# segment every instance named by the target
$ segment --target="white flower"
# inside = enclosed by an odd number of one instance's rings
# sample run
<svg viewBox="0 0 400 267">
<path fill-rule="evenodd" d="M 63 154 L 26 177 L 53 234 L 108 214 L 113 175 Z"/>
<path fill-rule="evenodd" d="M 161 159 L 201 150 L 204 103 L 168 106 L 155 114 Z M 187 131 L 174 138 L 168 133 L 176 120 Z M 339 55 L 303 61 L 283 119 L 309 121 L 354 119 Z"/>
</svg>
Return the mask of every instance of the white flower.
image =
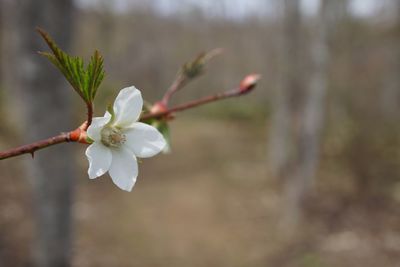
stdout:
<svg viewBox="0 0 400 267">
<path fill-rule="evenodd" d="M 113 108 L 114 114 L 112 115 L 108 112 L 102 117 L 95 117 L 87 131 L 87 135 L 94 141 L 86 150 L 86 155 L 89 161 L 89 166 L 88 173 L 90 178 L 93 179 L 103 175 L 108 171 L 114 183 L 123 190 L 131 191 L 136 181 L 138 174 L 138 166 L 136 157 L 145 158 L 154 156 L 164 149 L 166 142 L 161 133 L 155 127 L 136 121 L 139 119 L 143 104 L 141 92 L 133 86 L 122 89 L 119 93 L 114 103 Z"/>
</svg>

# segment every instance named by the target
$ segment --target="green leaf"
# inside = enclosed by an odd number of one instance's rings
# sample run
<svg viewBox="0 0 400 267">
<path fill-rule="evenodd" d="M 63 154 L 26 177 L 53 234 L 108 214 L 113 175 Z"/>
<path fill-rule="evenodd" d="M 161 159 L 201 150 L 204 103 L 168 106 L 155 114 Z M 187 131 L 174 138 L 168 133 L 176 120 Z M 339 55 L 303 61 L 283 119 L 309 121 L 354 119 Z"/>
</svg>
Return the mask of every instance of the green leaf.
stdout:
<svg viewBox="0 0 400 267">
<path fill-rule="evenodd" d="M 103 59 L 99 52 L 96 50 L 90 60 L 86 68 L 84 66 L 83 59 L 79 57 L 72 57 L 60 49 L 48 33 L 41 29 L 37 29 L 39 33 L 43 38 L 53 53 L 45 52 L 38 52 L 42 55 L 46 57 L 58 68 L 68 81 L 76 92 L 77 92 L 84 101 L 89 104 L 93 102 L 98 88 L 103 80 L 105 73 L 103 67 Z"/>
<path fill-rule="evenodd" d="M 165 141 L 166 139 L 167 144 L 163 151 L 165 153 L 170 153 L 171 149 L 171 145 L 170 130 L 168 123 L 164 120 L 155 120 L 157 121 L 153 121 L 152 125 L 157 128 L 164 137 Z"/>
<path fill-rule="evenodd" d="M 182 67 L 181 71 L 187 78 L 192 79 L 204 73 L 205 68 L 205 64 L 210 60 L 221 53 L 222 53 L 222 49 L 217 48 L 206 53 L 204 52 L 199 54 L 196 58 L 189 62 L 185 63 Z"/>
<path fill-rule="evenodd" d="M 192 79 L 200 75 L 204 72 L 204 61 L 203 59 L 205 55 L 205 53 L 202 53 L 192 61 L 190 62 L 185 63 L 182 68 L 182 70 L 184 74 L 187 78 Z"/>
</svg>

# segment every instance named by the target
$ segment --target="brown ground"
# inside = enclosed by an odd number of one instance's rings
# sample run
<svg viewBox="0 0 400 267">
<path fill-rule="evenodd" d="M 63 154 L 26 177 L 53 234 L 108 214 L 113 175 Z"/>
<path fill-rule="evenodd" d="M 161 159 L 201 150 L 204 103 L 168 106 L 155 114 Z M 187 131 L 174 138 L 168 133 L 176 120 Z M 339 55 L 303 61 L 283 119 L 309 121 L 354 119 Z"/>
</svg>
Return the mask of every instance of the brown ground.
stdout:
<svg viewBox="0 0 400 267">
<path fill-rule="evenodd" d="M 138 181 L 132 193 L 126 193 L 114 187 L 108 175 L 91 182 L 86 175 L 87 162 L 83 155 L 83 147 L 77 153 L 77 157 L 82 160 L 75 208 L 75 220 L 74 267 L 97 266 L 219 266 L 223 267 L 250 266 L 308 266 L 312 267 L 325 266 L 400 266 L 400 236 L 399 205 L 391 204 L 384 209 L 369 209 L 364 205 L 359 206 L 332 198 L 324 193 L 317 194 L 315 204 L 311 205 L 307 222 L 300 230 L 295 239 L 284 240 L 285 230 L 278 226 L 279 216 L 282 205 L 275 181 L 268 177 L 266 166 L 266 129 L 264 124 L 244 120 L 236 121 L 232 120 L 218 121 L 184 116 L 172 123 L 172 153 L 143 160 Z M 32 238 L 29 186 L 20 176 L 17 163 L 10 161 L 10 165 L 1 165 L 2 179 L 9 181 L 1 190 L 0 219 L 1 234 L 0 245 L 1 256 L 16 266 L 23 266 L 28 261 L 29 251 L 28 241 Z"/>
</svg>

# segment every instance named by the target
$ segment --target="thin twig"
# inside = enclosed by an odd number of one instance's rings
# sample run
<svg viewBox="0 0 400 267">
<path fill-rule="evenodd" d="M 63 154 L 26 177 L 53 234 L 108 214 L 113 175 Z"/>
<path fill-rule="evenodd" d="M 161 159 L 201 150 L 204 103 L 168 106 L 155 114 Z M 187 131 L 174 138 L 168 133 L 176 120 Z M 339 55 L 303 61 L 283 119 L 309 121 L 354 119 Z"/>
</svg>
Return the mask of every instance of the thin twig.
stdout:
<svg viewBox="0 0 400 267">
<path fill-rule="evenodd" d="M 223 49 L 217 48 L 206 53 L 202 53 L 196 57 L 193 61 L 186 63 L 178 73 L 175 78 L 171 86 L 168 88 L 160 102 L 164 107 L 168 106 L 170 98 L 177 92 L 181 89 L 190 81 L 200 76 L 204 73 L 204 67 L 210 60 L 223 52 Z M 192 68 L 194 68 L 198 71 L 195 71 L 196 74 L 192 76 L 187 73 L 193 71 Z"/>
<path fill-rule="evenodd" d="M 163 105 L 168 106 L 169 101 L 173 94 L 180 90 L 180 89 L 186 85 L 188 80 L 187 77 L 180 72 L 177 76 L 172 84 L 165 93 L 161 101 L 162 104 L 163 102 Z"/>
<path fill-rule="evenodd" d="M 42 140 L 29 144 L 10 149 L 2 152 L 0 152 L 0 160 L 6 159 L 24 154 L 31 154 L 34 158 L 34 153 L 38 150 L 51 146 L 62 143 L 67 142 L 74 142 L 87 143 L 86 138 L 87 136 L 86 131 L 88 123 L 84 122 L 81 126 L 74 130 L 66 133 L 62 133 L 56 136 L 52 137 Z"/>
<path fill-rule="evenodd" d="M 29 144 L 18 147 L 1 152 L 0 153 L 0 160 L 1 160 L 17 156 L 28 153 L 32 155 L 33 158 L 35 151 L 51 146 L 57 144 L 70 141 L 69 134 L 70 133 L 61 133 L 61 134 L 50 138 L 39 141 Z"/>
<path fill-rule="evenodd" d="M 150 119 L 156 118 L 160 118 L 171 114 L 177 112 L 183 111 L 192 108 L 202 105 L 220 100 L 231 97 L 240 95 L 239 91 L 237 89 L 233 89 L 225 92 L 209 96 L 199 99 L 187 102 L 188 103 L 181 104 L 171 108 L 167 108 L 166 110 L 153 113 L 148 113 L 141 116 L 140 120 L 143 121 Z"/>
<path fill-rule="evenodd" d="M 253 89 L 260 78 L 260 75 L 256 74 L 252 74 L 245 77 L 241 82 L 239 87 L 220 93 L 195 100 L 170 108 L 166 108 L 165 110 L 161 110 L 157 112 L 152 113 L 148 113 L 141 116 L 140 120 L 143 121 L 155 118 L 160 118 L 169 115 L 173 113 L 182 111 L 196 107 L 202 105 L 232 97 L 239 96 L 249 93 Z"/>
</svg>

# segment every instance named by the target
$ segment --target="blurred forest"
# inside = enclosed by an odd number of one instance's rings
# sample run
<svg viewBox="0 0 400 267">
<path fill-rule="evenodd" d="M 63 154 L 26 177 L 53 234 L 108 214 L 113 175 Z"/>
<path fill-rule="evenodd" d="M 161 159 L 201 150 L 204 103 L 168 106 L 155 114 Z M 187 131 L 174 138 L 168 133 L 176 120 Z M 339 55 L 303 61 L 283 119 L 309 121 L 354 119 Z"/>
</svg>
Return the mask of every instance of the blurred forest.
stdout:
<svg viewBox="0 0 400 267">
<path fill-rule="evenodd" d="M 45 0 L 0 0 L 0 150 L 51 136 L 80 124 L 85 118 L 85 107 L 54 67 L 36 52 L 48 50 L 35 29 L 36 25 L 45 28 L 66 52 L 88 58 L 96 48 L 105 56 L 106 78 L 97 95 L 96 114 L 100 116 L 122 87 L 134 85 L 141 90 L 146 101 L 153 102 L 159 100 L 174 78 L 180 66 L 201 52 L 223 47 L 224 53 L 211 61 L 204 75 L 176 95 L 174 104 L 232 88 L 248 73 L 261 73 L 262 79 L 256 90 L 247 96 L 205 106 L 181 114 L 171 123 L 172 153 L 145 160 L 141 163 L 137 185 L 130 194 L 117 190 L 107 176 L 90 181 L 86 174 L 88 165 L 82 145 L 64 144 L 37 152 L 34 159 L 27 155 L 0 162 L 0 266 L 82 267 L 91 266 L 300 266 L 309 267 L 400 266 L 400 63 L 400 0 L 302 0 L 169 1 Z"/>
</svg>

